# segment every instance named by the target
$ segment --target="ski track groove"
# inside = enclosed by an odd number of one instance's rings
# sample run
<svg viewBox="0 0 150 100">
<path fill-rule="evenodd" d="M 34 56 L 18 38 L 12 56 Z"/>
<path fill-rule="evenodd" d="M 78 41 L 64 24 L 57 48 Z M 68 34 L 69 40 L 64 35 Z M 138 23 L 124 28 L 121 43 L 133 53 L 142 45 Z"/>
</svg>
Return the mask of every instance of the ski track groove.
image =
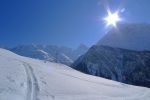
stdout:
<svg viewBox="0 0 150 100">
<path fill-rule="evenodd" d="M 24 64 L 22 65 L 24 65 L 27 76 L 27 89 L 26 96 L 26 100 L 39 100 L 37 97 L 39 91 L 39 87 L 38 82 L 35 76 L 34 72 L 32 68 L 29 64 L 24 62 Z"/>
</svg>

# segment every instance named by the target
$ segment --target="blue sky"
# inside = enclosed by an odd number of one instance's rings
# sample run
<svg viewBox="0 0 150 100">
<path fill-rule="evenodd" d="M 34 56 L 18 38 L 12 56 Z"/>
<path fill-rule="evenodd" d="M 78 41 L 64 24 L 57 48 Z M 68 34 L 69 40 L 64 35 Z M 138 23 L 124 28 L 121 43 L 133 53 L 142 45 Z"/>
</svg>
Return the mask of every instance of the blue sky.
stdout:
<svg viewBox="0 0 150 100">
<path fill-rule="evenodd" d="M 105 23 L 101 19 L 107 15 L 106 11 L 103 6 L 103 1 L 107 1 L 105 0 L 51 0 L 0 0 L 0 45 L 5 46 L 13 46 L 21 44 L 52 44 L 60 46 L 77 47 L 81 42 L 89 46 L 90 46 L 98 41 L 102 36 L 106 30 Z M 122 7 L 126 9 L 121 15 L 125 22 L 140 22 L 145 23 L 143 22 L 150 23 L 150 0 L 124 0 L 125 2 Z M 107 0 L 111 9 L 114 11 L 117 10 L 121 0 Z"/>
</svg>

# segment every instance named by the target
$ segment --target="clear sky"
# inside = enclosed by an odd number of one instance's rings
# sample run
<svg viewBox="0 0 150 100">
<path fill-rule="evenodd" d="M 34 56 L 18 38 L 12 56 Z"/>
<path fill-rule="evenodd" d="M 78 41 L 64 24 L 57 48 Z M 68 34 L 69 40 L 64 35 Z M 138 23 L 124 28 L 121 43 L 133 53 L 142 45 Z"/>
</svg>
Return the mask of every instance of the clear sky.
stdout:
<svg viewBox="0 0 150 100">
<path fill-rule="evenodd" d="M 105 23 L 101 19 L 105 17 L 107 13 L 103 6 L 103 2 L 106 0 L 0 0 L 0 45 L 5 46 L 13 46 L 21 44 L 52 44 L 62 46 L 77 47 L 81 43 L 85 44 L 90 46 L 98 41 L 102 36 L 106 30 Z M 122 18 L 127 22 L 142 22 L 150 23 L 150 0 L 122 0 L 126 2 L 122 4 L 122 8 L 124 8 L 121 14 Z M 107 0 L 108 2 L 110 7 L 113 11 L 117 10 L 119 5 L 121 4 L 121 0 Z"/>
</svg>

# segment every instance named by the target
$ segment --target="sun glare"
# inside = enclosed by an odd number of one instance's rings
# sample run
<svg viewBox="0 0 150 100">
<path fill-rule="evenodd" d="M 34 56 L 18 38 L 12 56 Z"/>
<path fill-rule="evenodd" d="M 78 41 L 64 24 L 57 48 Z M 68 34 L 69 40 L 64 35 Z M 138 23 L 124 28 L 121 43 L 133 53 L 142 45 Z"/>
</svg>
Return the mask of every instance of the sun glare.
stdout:
<svg viewBox="0 0 150 100">
<path fill-rule="evenodd" d="M 115 27 L 116 27 L 116 23 L 119 21 L 121 21 L 121 19 L 116 11 L 116 13 L 113 13 L 109 12 L 107 17 L 106 17 L 103 19 L 107 22 L 107 26 L 112 25 Z"/>
</svg>

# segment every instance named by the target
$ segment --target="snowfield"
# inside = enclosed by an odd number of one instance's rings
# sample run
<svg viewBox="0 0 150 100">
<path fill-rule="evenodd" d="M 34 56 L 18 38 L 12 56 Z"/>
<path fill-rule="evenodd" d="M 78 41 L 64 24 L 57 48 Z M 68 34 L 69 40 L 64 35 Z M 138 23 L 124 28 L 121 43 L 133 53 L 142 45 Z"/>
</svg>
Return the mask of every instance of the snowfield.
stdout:
<svg viewBox="0 0 150 100">
<path fill-rule="evenodd" d="M 84 74 L 73 69 L 67 66 L 60 64 L 53 63 L 47 62 L 42 61 L 20 56 L 13 53 L 9 51 L 2 49 L 0 49 L 0 100 L 150 100 L 150 89 L 148 88 L 134 86 L 128 85 L 121 83 L 97 77 Z"/>
</svg>

